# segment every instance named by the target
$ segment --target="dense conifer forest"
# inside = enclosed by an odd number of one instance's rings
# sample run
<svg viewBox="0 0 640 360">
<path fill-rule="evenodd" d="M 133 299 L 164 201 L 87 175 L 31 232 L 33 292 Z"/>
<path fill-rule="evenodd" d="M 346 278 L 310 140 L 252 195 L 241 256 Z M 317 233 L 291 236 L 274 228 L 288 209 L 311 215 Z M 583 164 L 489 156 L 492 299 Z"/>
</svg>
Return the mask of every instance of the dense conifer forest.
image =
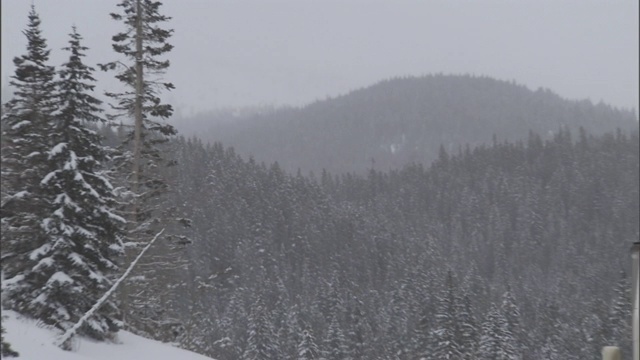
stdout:
<svg viewBox="0 0 640 360">
<path fill-rule="evenodd" d="M 188 273 L 171 279 L 177 290 L 168 310 L 182 322 L 175 338 L 182 346 L 220 359 L 295 358 L 302 345 L 306 353 L 322 352 L 327 358 L 388 359 L 447 358 L 433 354 L 450 353 L 465 359 L 513 359 L 596 358 L 603 344 L 618 344 L 628 350 L 629 302 L 629 245 L 638 235 L 638 132 L 616 132 L 597 136 L 562 131 L 546 142 L 533 132 L 523 142 L 499 142 L 474 148 L 466 146 L 451 155 L 442 149 L 439 159 L 429 166 L 414 164 L 387 173 L 373 168 L 365 175 L 323 173 L 309 176 L 286 174 L 277 163 L 267 165 L 244 159 L 219 143 L 204 145 L 200 140 L 179 138 L 170 145 L 182 168 L 171 179 L 176 184 L 173 201 L 193 222 L 193 244 L 185 248 Z M 254 355 L 265 350 L 271 355 Z"/>
<path fill-rule="evenodd" d="M 82 61 L 88 49 L 75 26 L 69 34 L 68 59 L 59 67 L 49 64 L 50 53 L 34 5 L 28 15 L 26 52 L 14 58 L 15 73 L 11 78 L 12 97 L 3 103 L 1 224 L 2 306 L 60 332 L 57 345 L 71 351 L 78 336 L 98 341 L 116 341 L 120 328 L 222 360 L 319 359 L 333 360 L 378 359 L 534 360 L 598 358 L 603 345 L 619 345 L 630 360 L 630 245 L 639 237 L 639 134 L 636 114 L 606 105 L 567 101 L 546 90 L 531 91 L 523 86 L 482 77 L 432 75 L 420 78 L 395 79 L 299 109 L 281 109 L 243 118 L 221 132 L 225 142 L 210 141 L 203 127 L 201 137 L 178 136 L 172 123 L 173 107 L 161 101 L 160 92 L 175 89 L 163 76 L 170 63 L 164 56 L 173 49 L 160 1 L 122 0 L 111 17 L 125 28 L 112 37 L 114 51 L 122 58 L 98 66 L 112 72 L 123 88 L 106 94 L 113 102 L 109 114 L 103 114 L 102 102 L 92 95 L 96 86 L 92 68 Z M 0 335 L 2 356 L 18 355 Z"/>
</svg>

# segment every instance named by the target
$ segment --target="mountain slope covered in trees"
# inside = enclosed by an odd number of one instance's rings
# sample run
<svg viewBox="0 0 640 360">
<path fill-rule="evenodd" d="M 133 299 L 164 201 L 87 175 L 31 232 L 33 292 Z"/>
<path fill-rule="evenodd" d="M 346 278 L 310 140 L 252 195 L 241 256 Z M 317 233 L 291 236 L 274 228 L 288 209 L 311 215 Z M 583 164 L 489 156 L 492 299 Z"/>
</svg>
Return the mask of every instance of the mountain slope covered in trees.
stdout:
<svg viewBox="0 0 640 360">
<path fill-rule="evenodd" d="M 371 170 L 365 175 L 323 173 L 317 177 L 286 174 L 277 163 L 267 166 L 243 159 L 222 144 L 204 145 L 198 139 L 182 140 L 170 144 L 183 169 L 171 180 L 181 186 L 173 201 L 183 206 L 184 215 L 193 219 L 194 243 L 186 249 L 190 260 L 187 277 L 174 292 L 171 313 L 183 322 L 183 331 L 174 340 L 189 349 L 221 359 L 250 359 L 260 352 L 262 358 L 294 358 L 298 352 L 334 358 L 353 356 L 364 359 L 409 359 L 459 355 L 466 359 L 518 359 L 597 358 L 602 345 L 621 345 L 625 354 L 629 352 L 629 283 L 624 274 L 630 267 L 629 246 L 638 235 L 638 132 L 620 132 L 594 136 L 584 131 L 561 131 L 548 141 L 532 132 L 524 142 L 501 142 L 449 154 L 445 150 L 429 168 L 416 164 L 387 172 Z"/>
<path fill-rule="evenodd" d="M 616 109 L 601 103 L 595 105 L 589 101 L 574 101 L 566 100 L 546 89 L 530 90 L 524 86 L 485 77 L 430 75 L 421 77 L 406 77 L 383 81 L 372 86 L 354 91 L 345 95 L 316 102 L 304 107 L 264 110 L 255 109 L 245 112 L 218 112 L 181 120 L 181 131 L 186 134 L 195 134 L 205 141 L 220 141 L 228 146 L 232 146 L 243 156 L 253 155 L 258 161 L 273 162 L 277 160 L 284 169 L 294 173 L 299 167 L 305 173 L 312 169 L 317 175 L 323 168 L 335 173 L 354 172 L 363 173 L 373 165 L 378 170 L 397 169 L 411 162 L 428 164 L 436 158 L 441 144 L 450 152 L 465 144 L 473 146 L 492 142 L 494 133 L 499 140 L 524 140 L 531 129 L 546 139 L 563 127 L 576 132 L 580 126 L 594 135 L 612 131 L 619 127 L 624 130 L 638 129 L 637 115 L 630 111 Z"/>
<path fill-rule="evenodd" d="M 111 94 L 120 116 L 135 117 L 134 129 L 98 127 L 100 101 L 92 97 L 92 69 L 80 62 L 85 50 L 75 29 L 71 34 L 69 61 L 58 71 L 48 64 L 49 54 L 34 6 L 29 15 L 27 54 L 15 58 L 14 98 L 4 105 L 2 117 L 2 191 L 0 211 L 2 230 L 2 306 L 66 333 L 59 341 L 64 349 L 74 349 L 73 334 L 112 341 L 120 328 L 222 359 L 547 359 L 596 357 L 604 344 L 629 349 L 628 245 L 639 235 L 639 154 L 637 121 L 633 113 L 591 103 L 566 101 L 547 91 L 531 91 L 515 84 L 467 76 L 433 76 L 392 80 L 299 109 L 285 109 L 255 115 L 220 127 L 224 140 L 257 157 L 247 160 L 219 142 L 205 144 L 199 139 L 174 138 L 175 128 L 163 121 L 172 115 L 172 106 L 161 103 L 157 90 L 174 88 L 160 80 L 170 61 L 154 58 L 173 49 L 166 41 L 173 32 L 157 25 L 170 19 L 157 11 L 162 3 L 149 0 L 120 0 L 121 14 L 110 14 L 128 29 L 112 38 L 115 51 L 128 59 L 135 69 L 118 60 L 100 66 L 107 70 L 124 65 L 116 75 L 129 90 Z M 0 326 L 0 350 L 7 357 L 13 344 L 26 348 L 14 330 Z M 306 176 L 287 171 L 299 168 L 318 170 Z M 107 298 L 123 280 L 117 298 Z"/>
</svg>

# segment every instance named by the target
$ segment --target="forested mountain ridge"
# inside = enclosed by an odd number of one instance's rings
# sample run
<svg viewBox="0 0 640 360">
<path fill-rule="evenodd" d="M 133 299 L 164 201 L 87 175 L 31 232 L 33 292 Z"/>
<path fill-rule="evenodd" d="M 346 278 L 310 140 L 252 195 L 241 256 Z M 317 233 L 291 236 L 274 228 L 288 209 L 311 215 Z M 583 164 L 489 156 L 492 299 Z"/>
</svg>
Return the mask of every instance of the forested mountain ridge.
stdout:
<svg viewBox="0 0 640 360">
<path fill-rule="evenodd" d="M 294 358 L 299 351 L 319 352 L 328 358 L 389 359 L 441 358 L 442 353 L 464 354 L 464 358 L 495 359 L 505 355 L 515 359 L 596 358 L 603 344 L 619 344 L 628 355 L 629 281 L 620 274 L 629 268 L 628 246 L 638 235 L 638 132 L 593 136 L 582 130 L 575 134 L 563 130 L 547 141 L 531 132 L 525 142 L 501 142 L 449 154 L 445 150 L 431 167 L 414 164 L 389 172 L 370 169 L 366 175 L 321 173 L 317 178 L 286 174 L 277 163 L 269 166 L 245 160 L 219 143 L 205 146 L 197 139 L 173 141 L 171 149 L 182 167 L 170 180 L 178 186 L 172 200 L 194 222 L 194 243 L 186 249 L 189 258 L 188 273 L 170 287 L 177 289 L 166 310 L 183 322 L 184 330 L 174 340 L 189 349 L 221 359 L 251 358 L 260 348 L 268 353 L 265 358 Z M 496 346 L 506 354 L 493 353 Z"/>
<path fill-rule="evenodd" d="M 356 172 L 362 174 L 375 162 L 375 168 L 380 170 L 397 169 L 411 162 L 428 164 L 437 157 L 438 149 L 441 144 L 450 152 L 466 144 L 474 146 L 491 142 L 494 135 L 500 140 L 515 141 L 526 138 L 527 131 L 532 130 L 547 139 L 562 127 L 576 132 L 580 126 L 591 134 L 600 134 L 620 128 L 626 131 L 638 128 L 637 116 L 631 111 L 616 109 L 602 103 L 566 100 L 546 89 L 530 90 L 525 86 L 486 77 L 431 75 L 420 77 L 408 77 L 386 80 L 338 97 L 315 102 L 301 108 L 266 109 L 262 112 L 254 109 L 242 115 L 232 111 L 198 115 L 194 118 L 184 119 L 182 133 L 198 135 L 203 141 L 220 141 L 229 146 L 233 146 L 239 154 L 270 163 L 277 160 L 286 171 L 295 172 L 299 167 L 305 173 L 312 170 L 318 174 L 323 168 L 335 173 Z"/>
<path fill-rule="evenodd" d="M 522 87 L 485 78 L 438 76 L 398 79 L 302 108 L 259 112 L 229 129 L 258 148 L 256 155 L 274 156 L 284 164 L 243 157 L 221 143 L 175 137 L 171 104 L 161 102 L 160 93 L 175 87 L 163 77 L 171 62 L 162 56 L 174 49 L 159 0 L 121 0 L 111 17 L 126 27 L 110 39 L 119 59 L 98 65 L 122 83 L 119 91 L 107 92 L 113 112 L 103 117 L 101 101 L 91 95 L 95 88 L 94 69 L 81 61 L 86 49 L 75 26 L 69 35 L 68 60 L 59 67 L 49 64 L 49 53 L 33 3 L 28 16 L 26 53 L 14 58 L 13 98 L 3 104 L 0 212 L 3 309 L 58 330 L 54 346 L 73 351 L 80 337 L 116 343 L 119 328 L 222 359 L 265 360 L 296 359 L 391 359 L 522 360 L 596 357 L 603 345 L 620 345 L 628 355 L 629 288 L 625 270 L 629 268 L 628 245 L 639 237 L 639 138 L 635 114 L 598 104 L 567 102 L 547 91 L 532 92 Z M 1 356 L 18 356 L 4 337 L 4 321 L 0 327 Z M 319 171 L 291 173 L 293 159 Z"/>
</svg>

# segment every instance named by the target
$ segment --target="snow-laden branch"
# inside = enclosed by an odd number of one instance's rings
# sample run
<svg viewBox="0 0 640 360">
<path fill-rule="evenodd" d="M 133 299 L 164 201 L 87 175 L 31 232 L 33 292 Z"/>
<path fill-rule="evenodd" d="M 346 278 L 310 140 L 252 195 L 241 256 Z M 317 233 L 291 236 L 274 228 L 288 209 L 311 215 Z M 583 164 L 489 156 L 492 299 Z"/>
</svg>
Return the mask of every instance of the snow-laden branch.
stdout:
<svg viewBox="0 0 640 360">
<path fill-rule="evenodd" d="M 156 234 L 129 266 L 124 273 L 113 285 L 93 306 L 90 310 L 86 312 L 74 326 L 69 329 L 56 341 L 56 345 L 64 349 L 64 345 L 76 332 L 85 321 L 95 313 L 106 300 L 116 289 L 120 284 L 130 273 L 139 260 L 144 254 L 148 250 L 164 231 L 164 227 L 160 232 Z"/>
</svg>

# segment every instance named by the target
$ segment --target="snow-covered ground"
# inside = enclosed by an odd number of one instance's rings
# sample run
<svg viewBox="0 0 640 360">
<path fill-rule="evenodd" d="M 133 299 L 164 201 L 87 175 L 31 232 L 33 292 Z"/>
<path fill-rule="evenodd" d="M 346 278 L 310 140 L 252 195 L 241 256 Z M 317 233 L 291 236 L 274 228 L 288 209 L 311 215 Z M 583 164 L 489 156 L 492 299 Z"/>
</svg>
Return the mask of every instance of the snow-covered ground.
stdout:
<svg viewBox="0 0 640 360">
<path fill-rule="evenodd" d="M 18 360 L 127 360 L 167 360 L 171 359 L 190 360 L 212 360 L 210 358 L 155 341 L 140 337 L 125 331 L 119 331 L 118 336 L 119 344 L 107 343 L 101 343 L 78 337 L 74 339 L 74 351 L 64 351 L 54 345 L 60 331 L 39 326 L 32 320 L 23 318 L 11 311 L 2 311 L 2 323 L 6 331 L 5 340 L 9 342 L 12 349 L 20 353 Z"/>
</svg>

